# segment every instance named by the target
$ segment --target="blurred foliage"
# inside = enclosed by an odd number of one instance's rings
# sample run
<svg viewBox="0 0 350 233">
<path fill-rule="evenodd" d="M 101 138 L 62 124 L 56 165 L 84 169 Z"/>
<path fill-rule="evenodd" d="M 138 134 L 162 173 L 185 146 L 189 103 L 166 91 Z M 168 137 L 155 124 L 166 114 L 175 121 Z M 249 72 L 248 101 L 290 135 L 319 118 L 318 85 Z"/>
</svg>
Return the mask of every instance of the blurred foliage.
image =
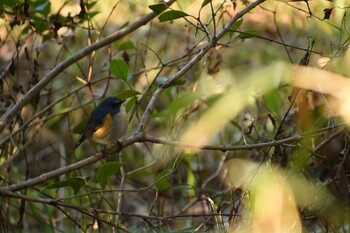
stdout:
<svg viewBox="0 0 350 233">
<path fill-rule="evenodd" d="M 158 140 L 135 144 L 123 149 L 119 157 L 115 154 L 99 162 L 7 196 L 2 193 L 0 208 L 0 232 L 25 232 L 29 231 L 56 232 L 109 232 L 117 228 L 121 232 L 346 232 L 350 226 L 350 151 L 347 125 L 349 121 L 349 33 L 349 1 L 266 1 L 234 23 L 229 32 L 197 63 L 186 73 L 167 88 L 157 100 L 145 133 Z M 246 7 L 247 1 L 195 1 L 179 0 L 170 7 L 156 1 L 16 0 L 2 0 L 0 7 L 0 116 L 5 113 L 58 64 L 90 44 L 126 27 L 148 13 L 154 12 L 158 17 L 134 32 L 92 53 L 61 72 L 59 76 L 43 88 L 16 116 L 0 135 L 0 186 L 5 187 L 75 163 L 101 150 L 100 145 L 86 141 L 72 153 L 72 147 L 86 124 L 89 114 L 103 97 L 116 96 L 127 100 L 125 105 L 130 117 L 128 137 L 136 130 L 146 107 L 155 91 L 186 65 L 235 14 Z"/>
</svg>

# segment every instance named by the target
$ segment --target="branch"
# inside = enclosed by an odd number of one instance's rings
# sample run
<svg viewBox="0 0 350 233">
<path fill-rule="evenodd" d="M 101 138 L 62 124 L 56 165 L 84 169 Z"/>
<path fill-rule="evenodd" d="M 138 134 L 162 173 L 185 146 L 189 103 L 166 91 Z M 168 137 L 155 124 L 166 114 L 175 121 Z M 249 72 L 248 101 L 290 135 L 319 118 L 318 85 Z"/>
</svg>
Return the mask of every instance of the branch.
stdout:
<svg viewBox="0 0 350 233">
<path fill-rule="evenodd" d="M 123 148 L 127 147 L 137 142 L 149 142 L 166 145 L 174 146 L 204 150 L 223 151 L 250 150 L 281 145 L 288 143 L 300 141 L 305 136 L 294 136 L 279 140 L 275 140 L 268 142 L 246 145 L 229 146 L 211 145 L 205 145 L 200 147 L 190 144 L 186 144 L 175 141 L 169 141 L 157 138 L 146 136 L 142 134 L 136 134 L 131 137 L 119 143 L 115 143 L 117 145 L 103 152 L 98 153 L 87 157 L 87 158 L 70 165 L 51 171 L 34 178 L 28 180 L 23 182 L 4 187 L 0 187 L 0 196 L 6 196 L 6 192 L 10 191 L 14 192 L 40 184 L 48 180 L 59 176 L 64 174 L 69 173 L 87 166 L 94 163 L 99 160 L 105 157 L 114 153 L 120 152 Z"/>
<path fill-rule="evenodd" d="M 248 150 L 259 149 L 281 145 L 294 142 L 298 142 L 304 138 L 313 134 L 323 132 L 327 130 L 331 129 L 335 127 L 342 127 L 344 125 L 341 124 L 336 126 L 327 127 L 318 131 L 290 137 L 279 140 L 274 140 L 267 142 L 245 145 L 205 145 L 200 147 L 192 144 L 188 144 L 182 143 L 175 141 L 170 141 L 152 137 L 143 135 L 142 133 L 136 133 L 130 137 L 116 144 L 117 145 L 110 148 L 103 152 L 100 152 L 89 157 L 83 160 L 77 162 L 73 164 L 45 173 L 38 177 L 33 178 L 23 182 L 4 187 L 0 187 L 0 196 L 7 196 L 6 192 L 13 192 L 17 191 L 40 184 L 48 180 L 73 171 L 77 170 L 94 163 L 99 160 L 114 153 L 120 152 L 124 148 L 134 144 L 135 143 L 148 142 L 172 146 L 187 148 L 206 150 L 218 151 L 222 151 L 224 152 L 229 151 Z M 153 182 L 152 184 L 148 186 L 141 189 L 133 190 L 127 190 L 128 192 L 132 192 L 137 191 L 146 190 L 153 186 Z"/>
<path fill-rule="evenodd" d="M 59 176 L 65 174 L 69 173 L 87 166 L 94 163 L 99 160 L 103 159 L 107 156 L 120 151 L 124 148 L 129 146 L 141 140 L 142 140 L 142 135 L 139 134 L 118 143 L 111 149 L 106 149 L 106 150 L 87 157 L 87 158 L 79 161 L 75 163 L 43 174 L 37 177 L 19 183 L 4 187 L 0 187 L 0 196 L 3 195 L 3 191 L 13 191 L 11 192 L 17 191 L 31 187 L 42 183 L 48 180 Z"/>
<path fill-rule="evenodd" d="M 164 90 L 181 77 L 203 58 L 206 53 L 212 48 L 216 46 L 217 42 L 228 32 L 233 24 L 244 15 L 266 0 L 256 0 L 238 13 L 232 18 L 218 34 L 217 36 L 212 38 L 202 50 L 188 63 L 155 91 L 143 114 L 137 131 L 134 135 L 110 148 L 106 151 L 95 154 L 87 158 L 65 167 L 60 168 L 46 173 L 32 179 L 8 186 L 4 187 L 0 187 L 0 195 L 3 195 L 3 191 L 17 191 L 40 184 L 52 178 L 77 170 L 94 163 L 108 155 L 119 152 L 124 148 L 138 142 L 151 142 L 193 148 L 199 148 L 193 145 L 180 144 L 179 142 L 171 142 L 144 136 L 142 132 L 147 124 L 156 101 Z M 50 72 L 37 84 L 10 110 L 3 116 L 0 122 L 0 132 L 15 114 L 35 95 L 47 84 L 55 78 L 59 73 L 72 64 L 90 53 L 130 33 L 148 22 L 156 16 L 152 12 L 128 27 L 85 48 L 66 60 L 62 62 Z M 274 146 L 277 141 L 253 145 L 238 146 L 234 147 L 226 146 L 213 146 L 209 145 L 200 147 L 199 149 L 208 150 L 219 150 L 223 151 L 232 150 L 248 150 L 258 148 L 262 148 L 266 146 Z M 302 136 L 297 136 L 292 140 L 300 140 Z M 289 139 L 281 142 L 283 143 L 290 142 Z M 171 0 L 169 4 L 175 2 L 175 0 Z"/>
<path fill-rule="evenodd" d="M 305 137 L 301 135 L 297 135 L 279 140 L 274 140 L 267 142 L 259 143 L 255 144 L 241 145 L 234 145 L 236 146 L 228 145 L 201 145 L 201 146 L 190 144 L 183 143 L 176 141 L 170 141 L 152 137 L 146 136 L 143 137 L 143 142 L 151 142 L 153 143 L 180 147 L 194 149 L 207 150 L 216 151 L 220 151 L 224 152 L 229 151 L 248 150 L 261 149 L 263 148 L 276 146 L 293 142 L 295 142 L 299 141 Z"/>
<path fill-rule="evenodd" d="M 25 105 L 29 103 L 31 99 L 35 96 L 49 83 L 63 71 L 71 65 L 88 55 L 92 52 L 97 50 L 131 33 L 140 27 L 146 24 L 157 16 L 152 12 L 143 17 L 139 20 L 127 27 L 107 37 L 84 48 L 73 55 L 69 58 L 63 61 L 55 67 L 48 73 L 34 86 L 8 111 L 1 117 L 0 124 L 0 131 L 2 131 L 11 120 Z M 171 0 L 166 4 L 170 5 L 177 0 Z"/>
<path fill-rule="evenodd" d="M 94 209 L 83 207 L 81 206 L 63 202 L 57 202 L 53 199 L 43 198 L 32 197 L 21 194 L 5 191 L 8 197 L 25 200 L 32 202 L 47 204 L 55 206 L 60 206 L 77 210 L 91 217 L 96 217 L 91 212 L 103 214 L 134 217 L 144 219 L 154 220 L 169 221 L 177 218 L 200 217 L 207 216 L 205 217 L 222 216 L 231 216 L 231 214 L 220 213 L 214 214 L 216 213 L 210 213 L 188 214 L 178 214 L 162 216 L 162 217 L 146 215 L 127 212 L 112 211 L 101 209 Z M 111 224 L 110 222 L 105 221 L 106 223 Z"/>
<path fill-rule="evenodd" d="M 250 4 L 245 8 L 237 13 L 223 28 L 218 34 L 218 35 L 213 37 L 204 47 L 204 48 L 199 51 L 197 55 L 192 58 L 189 62 L 163 84 L 159 86 L 152 96 L 152 97 L 143 114 L 138 128 L 138 132 L 143 132 L 148 123 L 152 110 L 157 100 L 162 92 L 180 78 L 195 65 L 205 56 L 207 52 L 217 45 L 217 43 L 230 29 L 235 22 L 253 9 L 257 6 L 266 0 L 257 0 Z"/>
</svg>

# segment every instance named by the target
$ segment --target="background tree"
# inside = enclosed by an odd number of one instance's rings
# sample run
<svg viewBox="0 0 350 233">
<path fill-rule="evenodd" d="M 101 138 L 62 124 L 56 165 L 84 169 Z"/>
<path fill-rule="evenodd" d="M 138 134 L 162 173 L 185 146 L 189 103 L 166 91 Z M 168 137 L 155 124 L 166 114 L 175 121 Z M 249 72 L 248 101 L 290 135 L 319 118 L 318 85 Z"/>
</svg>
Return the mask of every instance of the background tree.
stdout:
<svg viewBox="0 0 350 233">
<path fill-rule="evenodd" d="M 1 232 L 11 232 L 37 230 L 50 232 L 83 231 L 140 231 L 153 232 L 200 231 L 235 231 L 280 232 L 291 231 L 346 232 L 350 222 L 349 197 L 350 161 L 347 125 L 349 118 L 348 20 L 348 1 L 229 1 L 221 0 L 187 1 L 183 0 L 158 3 L 151 1 L 84 1 L 4 0 L 0 7 L 0 61 L 1 151 L 0 158 Z M 92 142 L 86 142 L 73 152 L 72 147 L 85 126 L 90 112 L 105 96 L 117 96 L 128 101 L 125 105 L 130 118 L 128 134 L 120 142 L 109 145 L 103 149 Z"/>
</svg>

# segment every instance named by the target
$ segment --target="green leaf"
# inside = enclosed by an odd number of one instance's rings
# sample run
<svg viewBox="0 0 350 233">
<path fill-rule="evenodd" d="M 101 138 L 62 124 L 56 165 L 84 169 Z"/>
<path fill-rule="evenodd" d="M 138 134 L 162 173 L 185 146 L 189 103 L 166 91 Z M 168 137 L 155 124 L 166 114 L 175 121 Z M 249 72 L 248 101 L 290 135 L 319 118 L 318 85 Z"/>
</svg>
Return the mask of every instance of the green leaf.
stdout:
<svg viewBox="0 0 350 233">
<path fill-rule="evenodd" d="M 164 13 L 158 17 L 159 21 L 162 22 L 173 20 L 187 16 L 189 16 L 188 14 L 182 11 L 175 10 L 172 10 L 168 11 Z"/>
<path fill-rule="evenodd" d="M 169 181 L 169 175 L 171 174 L 171 170 L 169 169 L 167 169 L 157 174 L 154 178 L 154 182 L 157 188 L 162 191 L 165 190 L 169 189 L 171 186 L 170 182 Z"/>
<path fill-rule="evenodd" d="M 243 33 L 242 33 L 235 38 L 237 39 L 245 39 L 255 37 L 259 35 L 259 34 L 256 30 L 252 29 L 250 29 L 248 30 Z"/>
<path fill-rule="evenodd" d="M 136 102 L 136 99 L 135 98 L 131 98 L 130 101 L 129 99 L 125 105 L 126 111 L 127 113 L 130 112 L 130 111 L 134 106 Z"/>
<path fill-rule="evenodd" d="M 90 1 L 92 2 L 88 2 L 87 8 L 90 10 L 98 1 Z"/>
<path fill-rule="evenodd" d="M 125 41 L 127 42 L 122 43 L 118 46 L 118 50 L 127 50 L 134 49 L 136 48 L 133 42 L 129 41 Z"/>
<path fill-rule="evenodd" d="M 170 85 L 169 87 L 178 86 L 183 85 L 188 81 L 183 79 L 179 79 L 177 80 Z"/>
<path fill-rule="evenodd" d="M 40 33 L 46 31 L 50 29 L 51 25 L 47 20 L 44 20 L 36 16 L 31 16 L 30 22 L 31 20 L 32 26 L 33 24 L 35 28 L 37 33 Z"/>
<path fill-rule="evenodd" d="M 189 92 L 191 93 L 187 93 L 173 100 L 170 105 L 169 108 L 170 113 L 175 114 L 179 109 L 184 108 L 191 104 L 196 100 L 202 97 L 201 96 L 199 93 L 193 92 Z"/>
<path fill-rule="evenodd" d="M 126 62 L 123 60 L 118 59 L 118 60 L 115 59 L 111 61 L 110 66 L 110 70 L 112 74 L 118 78 L 123 80 L 126 82 L 127 82 L 128 76 L 128 72 L 129 68 Z"/>
<path fill-rule="evenodd" d="M 242 25 L 243 21 L 243 18 L 242 18 L 238 20 L 231 26 L 230 31 L 227 33 L 231 38 L 232 36 L 238 28 Z"/>
<path fill-rule="evenodd" d="M 164 84 L 168 79 L 167 77 L 163 76 L 159 76 L 158 78 L 157 76 L 156 82 L 158 85 L 159 86 Z M 175 86 L 184 85 L 187 81 L 183 79 L 179 79 L 177 80 L 170 85 L 169 87 Z"/>
<path fill-rule="evenodd" d="M 3 3 L 3 5 L 7 6 L 12 7 L 16 6 L 19 2 L 19 0 L 4 0 Z"/>
<path fill-rule="evenodd" d="M 213 0 L 204 0 L 201 6 L 201 8 L 202 8 L 211 2 Z"/>
<path fill-rule="evenodd" d="M 264 102 L 266 106 L 274 115 L 275 116 L 279 116 L 279 112 L 282 101 L 280 95 L 280 94 L 277 88 L 274 88 L 264 94 Z"/>
<path fill-rule="evenodd" d="M 161 4 L 149 5 L 148 7 L 157 15 L 159 14 L 168 8 L 166 4 L 162 3 Z"/>
<path fill-rule="evenodd" d="M 231 26 L 230 30 L 232 31 L 235 31 L 241 26 L 243 22 L 243 18 L 242 18 L 238 20 Z"/>
<path fill-rule="evenodd" d="M 120 170 L 120 168 L 126 163 L 116 162 L 110 162 L 103 165 L 98 169 L 97 174 L 97 180 L 99 183 L 102 189 L 104 189 L 107 183 L 107 179 L 112 175 L 113 175 Z"/>
<path fill-rule="evenodd" d="M 102 12 L 98 11 L 91 11 L 93 12 L 89 12 L 89 14 L 88 14 L 91 19 L 97 15 L 98 14 Z"/>
<path fill-rule="evenodd" d="M 72 188 L 74 192 L 74 194 L 77 194 L 81 187 L 87 184 L 87 183 L 90 179 L 90 177 L 85 178 L 81 177 L 74 177 L 72 178 L 68 178 L 67 180 L 61 181 L 56 182 L 52 184 L 50 184 L 43 188 L 42 192 L 47 189 L 57 189 L 63 187 L 67 187 L 67 186 Z"/>
<path fill-rule="evenodd" d="M 35 8 L 36 11 L 41 13 L 42 14 L 46 16 L 48 16 L 49 12 L 50 14 L 51 8 L 50 1 L 48 1 L 44 2 L 44 3 L 40 5 Z"/>
<path fill-rule="evenodd" d="M 29 3 L 27 4 L 35 8 L 41 5 L 43 5 L 50 2 L 49 0 L 30 0 L 26 2 Z"/>
<path fill-rule="evenodd" d="M 141 93 L 135 90 L 126 90 L 124 91 L 123 91 L 117 94 L 117 97 L 124 100 L 137 95 L 141 94 Z"/>
<path fill-rule="evenodd" d="M 129 25 L 129 21 L 126 22 L 120 26 L 119 30 L 125 28 Z"/>
</svg>

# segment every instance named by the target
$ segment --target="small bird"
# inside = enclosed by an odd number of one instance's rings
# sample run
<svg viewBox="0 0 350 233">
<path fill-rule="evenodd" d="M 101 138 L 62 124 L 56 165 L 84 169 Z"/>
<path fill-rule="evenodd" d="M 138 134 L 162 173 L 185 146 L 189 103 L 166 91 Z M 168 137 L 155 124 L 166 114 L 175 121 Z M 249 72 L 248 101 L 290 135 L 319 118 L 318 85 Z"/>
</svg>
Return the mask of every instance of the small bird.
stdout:
<svg viewBox="0 0 350 233">
<path fill-rule="evenodd" d="M 128 125 L 128 121 L 127 116 L 125 109 L 122 104 L 126 100 L 121 100 L 116 97 L 107 97 L 92 111 L 86 127 L 84 131 L 78 140 L 73 147 L 73 151 L 83 142 L 88 138 L 92 138 L 96 142 L 105 145 L 121 137 L 126 133 Z"/>
</svg>

